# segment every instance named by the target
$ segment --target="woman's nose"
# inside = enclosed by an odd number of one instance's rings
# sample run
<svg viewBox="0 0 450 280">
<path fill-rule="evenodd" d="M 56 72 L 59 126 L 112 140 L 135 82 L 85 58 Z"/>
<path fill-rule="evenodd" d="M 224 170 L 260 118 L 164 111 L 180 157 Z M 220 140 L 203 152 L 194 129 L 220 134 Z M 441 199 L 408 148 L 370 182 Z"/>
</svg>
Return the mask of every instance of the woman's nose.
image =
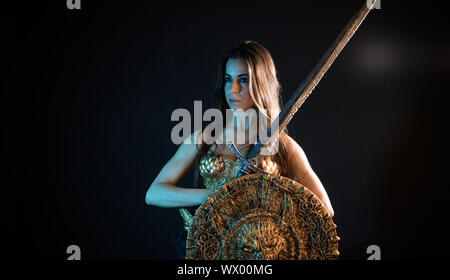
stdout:
<svg viewBox="0 0 450 280">
<path fill-rule="evenodd" d="M 234 79 L 234 80 L 231 86 L 231 93 L 240 93 L 240 92 L 242 88 L 239 82 L 238 83 L 238 79 Z"/>
</svg>

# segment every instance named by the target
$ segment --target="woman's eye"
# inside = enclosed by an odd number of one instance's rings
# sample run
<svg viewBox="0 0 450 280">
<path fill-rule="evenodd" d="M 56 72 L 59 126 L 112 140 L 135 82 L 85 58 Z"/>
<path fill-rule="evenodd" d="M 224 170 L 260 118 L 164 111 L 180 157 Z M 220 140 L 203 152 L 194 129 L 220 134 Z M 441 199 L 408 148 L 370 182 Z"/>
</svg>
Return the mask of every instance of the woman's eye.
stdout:
<svg viewBox="0 0 450 280">
<path fill-rule="evenodd" d="M 247 83 L 248 81 L 248 79 L 246 78 L 241 78 L 240 81 L 242 83 Z M 232 82 L 232 79 L 229 77 L 225 77 L 224 80 L 226 82 Z"/>
</svg>

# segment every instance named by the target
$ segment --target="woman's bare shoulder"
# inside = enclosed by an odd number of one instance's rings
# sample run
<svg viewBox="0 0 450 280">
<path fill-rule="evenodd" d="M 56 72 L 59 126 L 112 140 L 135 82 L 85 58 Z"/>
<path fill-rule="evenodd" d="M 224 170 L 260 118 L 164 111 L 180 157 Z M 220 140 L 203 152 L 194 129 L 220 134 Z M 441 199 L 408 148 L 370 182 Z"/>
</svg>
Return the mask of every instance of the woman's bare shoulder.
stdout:
<svg viewBox="0 0 450 280">
<path fill-rule="evenodd" d="M 203 145 L 206 145 L 204 131 L 203 132 L 200 128 L 199 130 L 195 130 L 192 134 L 183 141 L 185 145 L 186 144 L 192 144 L 193 148 L 194 146 L 199 153 L 202 149 Z"/>
<path fill-rule="evenodd" d="M 199 133 L 198 131 L 194 131 L 194 132 L 184 138 L 180 145 L 178 147 L 176 152 L 172 158 L 173 160 L 182 161 L 185 159 L 195 159 L 196 156 L 200 153 L 200 149 L 198 148 L 196 143 L 197 143 L 199 137 Z"/>
<path fill-rule="evenodd" d="M 304 151 L 298 142 L 290 136 L 287 135 L 287 139 L 286 148 L 287 152 L 288 164 L 289 173 L 292 173 L 294 169 L 295 170 L 305 170 L 309 168 L 310 166 L 309 162 L 306 155 Z"/>
<path fill-rule="evenodd" d="M 302 148 L 300 146 L 297 142 L 297 141 L 290 136 L 288 135 L 286 135 L 286 147 L 287 153 L 288 155 L 292 155 L 292 153 L 297 151 Z"/>
</svg>

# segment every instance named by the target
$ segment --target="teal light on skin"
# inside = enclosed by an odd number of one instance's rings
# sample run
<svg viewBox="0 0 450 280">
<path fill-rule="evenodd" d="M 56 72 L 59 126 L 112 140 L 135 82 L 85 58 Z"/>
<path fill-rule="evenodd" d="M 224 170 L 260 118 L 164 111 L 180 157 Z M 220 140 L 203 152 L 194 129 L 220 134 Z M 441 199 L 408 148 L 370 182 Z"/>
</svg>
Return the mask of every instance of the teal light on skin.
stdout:
<svg viewBox="0 0 450 280">
<path fill-rule="evenodd" d="M 254 105 L 253 101 L 251 98 L 249 88 L 249 78 L 248 67 L 246 63 L 243 59 L 237 58 L 231 58 L 226 62 L 226 67 L 224 79 L 224 89 L 226 100 L 231 110 L 232 109 L 241 109 L 245 111 L 250 108 Z M 238 102 L 232 102 L 233 100 Z"/>
</svg>

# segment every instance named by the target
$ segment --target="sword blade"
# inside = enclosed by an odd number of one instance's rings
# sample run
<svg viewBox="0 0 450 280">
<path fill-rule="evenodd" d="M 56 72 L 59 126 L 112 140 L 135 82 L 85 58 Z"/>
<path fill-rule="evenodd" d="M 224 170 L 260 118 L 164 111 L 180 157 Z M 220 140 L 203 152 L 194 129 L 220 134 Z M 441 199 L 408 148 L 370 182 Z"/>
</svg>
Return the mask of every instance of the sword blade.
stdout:
<svg viewBox="0 0 450 280">
<path fill-rule="evenodd" d="M 322 58 L 320 59 L 318 63 L 303 81 L 291 96 L 277 117 L 263 135 L 270 135 L 266 143 L 272 143 L 273 139 L 278 135 L 278 132 L 283 130 L 291 120 L 297 111 L 309 96 L 325 74 L 332 64 L 362 23 L 374 5 L 377 0 L 367 0 L 365 4 L 355 13 Z M 249 166 L 254 171 L 258 170 L 259 168 L 253 166 L 237 149 L 234 144 L 228 144 L 228 146 L 235 156 L 244 162 L 245 166 Z M 252 152 L 247 158 L 252 158 L 259 154 L 262 144 L 258 142 Z"/>
</svg>

